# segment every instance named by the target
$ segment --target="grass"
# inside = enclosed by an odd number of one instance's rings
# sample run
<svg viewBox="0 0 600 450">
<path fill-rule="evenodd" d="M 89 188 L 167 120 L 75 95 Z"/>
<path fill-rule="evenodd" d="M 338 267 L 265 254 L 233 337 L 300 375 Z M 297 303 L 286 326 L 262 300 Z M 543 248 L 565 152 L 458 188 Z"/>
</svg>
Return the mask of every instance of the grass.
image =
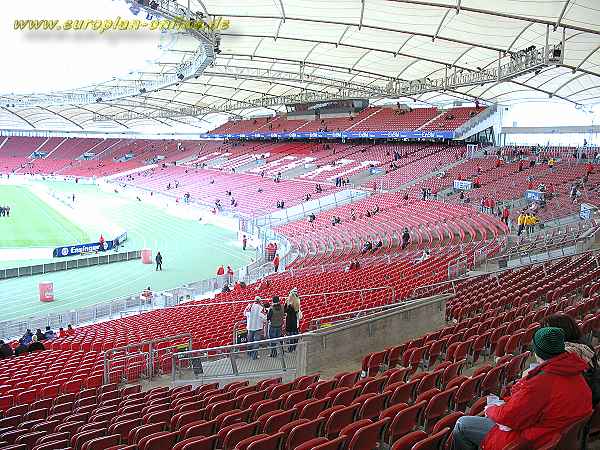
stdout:
<svg viewBox="0 0 600 450">
<path fill-rule="evenodd" d="M 89 236 L 80 228 L 71 222 L 51 207 L 46 204 L 28 189 L 24 187 L 6 185 L 0 187 L 0 204 L 4 206 L 8 205 L 10 209 L 10 217 L 0 217 L 0 248 L 41 247 L 59 246 L 72 243 L 89 241 Z"/>
</svg>

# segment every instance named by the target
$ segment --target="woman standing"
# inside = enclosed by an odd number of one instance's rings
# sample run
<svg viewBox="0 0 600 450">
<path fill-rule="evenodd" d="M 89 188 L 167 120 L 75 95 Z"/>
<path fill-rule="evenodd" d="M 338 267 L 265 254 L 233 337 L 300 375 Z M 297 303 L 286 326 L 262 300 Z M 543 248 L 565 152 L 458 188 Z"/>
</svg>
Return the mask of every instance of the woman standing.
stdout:
<svg viewBox="0 0 600 450">
<path fill-rule="evenodd" d="M 290 292 L 285 305 L 286 320 L 285 323 L 287 336 L 297 335 L 299 332 L 299 323 L 302 317 L 300 307 L 300 299 L 297 292 L 297 288 L 293 288 Z M 295 351 L 296 347 L 297 339 L 290 339 L 288 351 L 291 352 Z"/>
</svg>

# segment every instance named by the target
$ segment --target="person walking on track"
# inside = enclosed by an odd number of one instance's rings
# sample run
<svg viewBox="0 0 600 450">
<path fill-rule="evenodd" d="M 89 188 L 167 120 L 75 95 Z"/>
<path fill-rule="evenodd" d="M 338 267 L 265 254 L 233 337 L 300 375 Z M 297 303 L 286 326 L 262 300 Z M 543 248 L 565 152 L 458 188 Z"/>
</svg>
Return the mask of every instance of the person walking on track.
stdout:
<svg viewBox="0 0 600 450">
<path fill-rule="evenodd" d="M 160 251 L 157 254 L 155 259 L 156 263 L 156 271 L 160 270 L 161 272 L 162 270 L 162 265 L 163 259 L 161 254 Z"/>
</svg>

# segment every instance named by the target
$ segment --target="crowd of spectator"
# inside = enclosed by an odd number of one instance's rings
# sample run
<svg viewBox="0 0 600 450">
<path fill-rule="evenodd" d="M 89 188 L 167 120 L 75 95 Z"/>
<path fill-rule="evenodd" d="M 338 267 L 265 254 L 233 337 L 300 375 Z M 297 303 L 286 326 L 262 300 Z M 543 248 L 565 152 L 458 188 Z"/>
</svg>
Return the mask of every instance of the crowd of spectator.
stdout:
<svg viewBox="0 0 600 450">
<path fill-rule="evenodd" d="M 11 345 L 3 340 L 0 340 L 0 359 L 15 357 L 34 352 L 47 350 L 44 343 L 55 339 L 74 335 L 74 330 L 71 324 L 68 324 L 67 328 L 60 327 L 57 334 L 50 326 L 46 326 L 45 331 L 42 331 L 39 327 L 34 334 L 30 329 L 27 329 L 23 336 Z"/>
</svg>

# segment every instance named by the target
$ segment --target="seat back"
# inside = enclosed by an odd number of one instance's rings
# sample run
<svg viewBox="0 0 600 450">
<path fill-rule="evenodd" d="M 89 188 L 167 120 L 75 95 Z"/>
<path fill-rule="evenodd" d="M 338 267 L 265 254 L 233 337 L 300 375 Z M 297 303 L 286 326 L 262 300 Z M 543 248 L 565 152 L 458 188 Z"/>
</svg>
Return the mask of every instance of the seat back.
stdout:
<svg viewBox="0 0 600 450">
<path fill-rule="evenodd" d="M 371 449 L 376 448 L 378 442 L 379 442 L 384 429 L 391 419 L 385 418 L 378 421 L 360 428 L 356 432 L 352 437 L 347 447 L 347 450 L 354 450 Z"/>
<path fill-rule="evenodd" d="M 400 437 L 413 431 L 419 423 L 422 415 L 427 405 L 427 401 L 423 401 L 402 410 L 393 418 L 388 429 L 388 434 L 387 439 L 390 444 L 396 441 Z"/>
<path fill-rule="evenodd" d="M 291 429 L 286 440 L 286 450 L 292 450 L 304 442 L 308 441 L 318 436 L 325 421 L 325 418 L 317 418 L 317 419 L 300 424 Z"/>
<path fill-rule="evenodd" d="M 581 419 L 570 425 L 567 429 L 562 432 L 562 435 L 560 440 L 556 447 L 557 450 L 561 450 L 576 449 L 582 448 L 582 444 L 584 437 L 584 433 L 585 427 L 591 416 L 591 414 Z"/>
<path fill-rule="evenodd" d="M 420 441 L 413 446 L 411 450 L 437 450 L 441 449 L 448 437 L 450 433 L 450 428 L 445 428 L 440 431 Z"/>
</svg>

